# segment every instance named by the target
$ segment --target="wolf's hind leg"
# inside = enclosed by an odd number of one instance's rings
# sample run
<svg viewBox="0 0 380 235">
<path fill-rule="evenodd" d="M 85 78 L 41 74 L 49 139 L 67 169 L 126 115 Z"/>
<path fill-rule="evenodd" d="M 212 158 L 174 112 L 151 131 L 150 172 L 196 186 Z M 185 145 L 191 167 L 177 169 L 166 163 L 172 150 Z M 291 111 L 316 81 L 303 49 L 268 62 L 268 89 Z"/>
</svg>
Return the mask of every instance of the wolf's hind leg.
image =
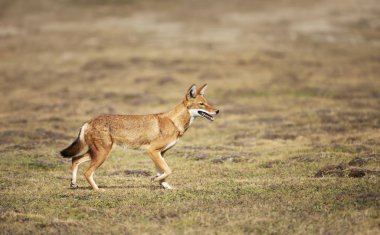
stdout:
<svg viewBox="0 0 380 235">
<path fill-rule="evenodd" d="M 76 157 L 72 158 L 72 164 L 71 168 L 72 172 L 72 177 L 70 185 L 71 188 L 76 188 L 78 187 L 76 183 L 77 177 L 77 172 L 80 164 L 85 162 L 91 160 L 89 153 L 86 153 L 86 154 Z"/>
<path fill-rule="evenodd" d="M 85 178 L 95 191 L 98 191 L 99 189 L 93 178 L 93 175 L 95 171 L 99 166 L 103 164 L 103 162 L 107 159 L 112 148 L 112 144 L 108 146 L 100 145 L 99 145 L 90 149 L 91 162 L 89 167 L 87 169 L 84 174 Z"/>
</svg>

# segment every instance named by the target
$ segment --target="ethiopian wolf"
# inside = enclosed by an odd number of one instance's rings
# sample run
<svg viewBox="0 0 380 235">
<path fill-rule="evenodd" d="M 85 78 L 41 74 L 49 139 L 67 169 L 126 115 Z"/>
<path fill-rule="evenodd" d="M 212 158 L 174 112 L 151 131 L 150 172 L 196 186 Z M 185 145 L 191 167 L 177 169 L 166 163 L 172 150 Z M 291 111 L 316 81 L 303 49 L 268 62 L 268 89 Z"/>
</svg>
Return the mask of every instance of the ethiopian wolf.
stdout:
<svg viewBox="0 0 380 235">
<path fill-rule="evenodd" d="M 207 83 L 198 89 L 193 84 L 188 90 L 183 100 L 172 109 L 164 113 L 141 115 L 107 115 L 99 116 L 85 123 L 81 128 L 78 136 L 74 142 L 68 147 L 60 152 L 63 157 L 68 158 L 72 158 L 72 178 L 70 186 L 73 188 L 77 187 L 76 181 L 78 168 L 80 164 L 87 161 L 92 161 L 84 174 L 85 178 L 95 191 L 99 189 L 93 178 L 94 171 L 108 158 L 113 145 L 119 145 L 134 149 L 145 149 L 154 163 L 157 170 L 157 175 L 153 180 L 159 182 L 162 187 L 166 189 L 173 189 L 165 180 L 172 172 L 168 165 L 163 157 L 164 153 L 175 145 L 179 138 L 183 136 L 186 131 L 190 126 L 195 118 L 202 117 L 213 122 L 215 116 L 220 111 L 210 105 L 204 96 L 207 85 Z"/>
</svg>

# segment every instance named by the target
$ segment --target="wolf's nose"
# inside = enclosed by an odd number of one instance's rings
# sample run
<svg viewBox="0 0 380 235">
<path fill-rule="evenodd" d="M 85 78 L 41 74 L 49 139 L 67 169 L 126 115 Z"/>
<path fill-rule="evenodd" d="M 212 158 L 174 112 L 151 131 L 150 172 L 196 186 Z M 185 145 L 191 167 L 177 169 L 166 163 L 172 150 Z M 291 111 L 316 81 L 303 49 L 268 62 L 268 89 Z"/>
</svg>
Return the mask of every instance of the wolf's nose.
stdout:
<svg viewBox="0 0 380 235">
<path fill-rule="evenodd" d="M 216 114 L 220 113 L 219 112 L 219 110 L 216 110 Z"/>
</svg>

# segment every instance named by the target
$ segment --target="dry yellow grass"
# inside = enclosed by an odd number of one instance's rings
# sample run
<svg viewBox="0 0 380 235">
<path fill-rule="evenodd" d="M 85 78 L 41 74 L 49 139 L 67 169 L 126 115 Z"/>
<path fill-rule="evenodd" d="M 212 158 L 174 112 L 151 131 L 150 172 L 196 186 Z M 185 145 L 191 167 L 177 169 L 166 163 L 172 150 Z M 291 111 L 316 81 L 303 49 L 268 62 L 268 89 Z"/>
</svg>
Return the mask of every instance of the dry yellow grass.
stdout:
<svg viewBox="0 0 380 235">
<path fill-rule="evenodd" d="M 378 234 L 380 230 L 380 184 L 379 179 L 380 145 L 380 56 L 380 6 L 373 1 L 249 1 L 132 1 L 112 0 L 0 1 L 0 234 L 85 234 L 89 233 L 166 234 Z M 209 83 L 207 96 L 222 112 L 213 123 L 198 119 L 172 151 L 167 152 L 167 161 L 174 171 L 169 181 L 177 190 L 165 191 L 149 181 L 155 169 L 145 153 L 116 149 L 104 165 L 97 171 L 96 182 L 107 191 L 101 194 L 92 192 L 82 176 L 78 178 L 79 190 L 70 190 L 69 161 L 58 156 L 57 152 L 73 140 L 83 122 L 101 113 L 118 113 L 139 114 L 166 111 L 178 103 L 191 83 Z"/>
</svg>

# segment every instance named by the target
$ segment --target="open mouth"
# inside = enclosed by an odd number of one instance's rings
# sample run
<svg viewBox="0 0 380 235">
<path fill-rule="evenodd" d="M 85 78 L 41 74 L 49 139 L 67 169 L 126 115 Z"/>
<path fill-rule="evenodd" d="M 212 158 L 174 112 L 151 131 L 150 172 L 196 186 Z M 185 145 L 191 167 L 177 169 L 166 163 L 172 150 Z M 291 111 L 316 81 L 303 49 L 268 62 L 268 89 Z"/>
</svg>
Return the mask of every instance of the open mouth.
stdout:
<svg viewBox="0 0 380 235">
<path fill-rule="evenodd" d="M 200 115 L 204 118 L 210 121 L 213 121 L 214 119 L 215 118 L 211 115 L 207 113 L 202 111 L 198 111 L 199 115 Z"/>
</svg>

